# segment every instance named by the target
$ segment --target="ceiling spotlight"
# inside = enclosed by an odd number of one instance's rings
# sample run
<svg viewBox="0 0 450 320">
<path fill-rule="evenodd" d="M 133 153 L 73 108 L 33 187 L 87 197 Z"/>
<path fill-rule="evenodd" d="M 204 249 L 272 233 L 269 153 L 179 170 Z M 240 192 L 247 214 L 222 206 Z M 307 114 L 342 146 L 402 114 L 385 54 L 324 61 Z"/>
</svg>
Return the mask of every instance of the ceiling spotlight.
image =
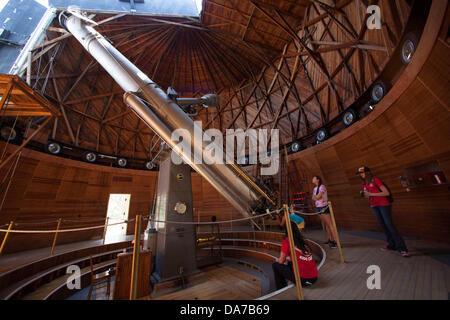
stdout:
<svg viewBox="0 0 450 320">
<path fill-rule="evenodd" d="M 328 130 L 326 128 L 322 128 L 318 130 L 316 134 L 316 139 L 317 143 L 320 143 L 328 139 L 329 135 Z"/>
<path fill-rule="evenodd" d="M 401 55 L 403 63 L 406 65 L 410 63 L 415 52 L 417 47 L 417 43 L 418 43 L 416 35 L 414 33 L 410 33 L 406 36 L 402 46 Z"/>
<path fill-rule="evenodd" d="M 294 152 L 298 152 L 301 148 L 301 146 L 300 142 L 296 141 L 292 143 L 290 147 L 291 152 L 296 153 Z"/>
<path fill-rule="evenodd" d="M 146 161 L 145 167 L 149 170 L 151 170 L 155 167 L 152 161 L 148 161 L 147 163 Z"/>
<path fill-rule="evenodd" d="M 93 163 L 97 160 L 97 155 L 93 152 L 85 152 L 83 155 L 83 159 L 88 162 Z"/>
<path fill-rule="evenodd" d="M 56 142 L 50 141 L 46 143 L 46 150 L 50 153 L 55 155 L 60 153 L 62 149 L 60 144 Z"/>
<path fill-rule="evenodd" d="M 381 81 L 377 81 L 372 87 L 371 92 L 371 97 L 374 104 L 380 102 L 385 95 L 386 93 L 386 88 L 385 84 Z"/>
<path fill-rule="evenodd" d="M 127 164 L 127 160 L 124 158 L 120 158 L 117 160 L 117 164 L 121 167 L 125 167 Z"/>
<path fill-rule="evenodd" d="M 355 111 L 352 109 L 348 109 L 343 115 L 342 119 L 343 123 L 346 127 L 348 127 L 354 123 L 357 119 L 357 115 Z"/>
<path fill-rule="evenodd" d="M 0 129 L 0 135 L 3 140 L 11 142 L 15 140 L 17 136 L 17 133 L 15 129 L 9 126 L 5 126 Z"/>
</svg>

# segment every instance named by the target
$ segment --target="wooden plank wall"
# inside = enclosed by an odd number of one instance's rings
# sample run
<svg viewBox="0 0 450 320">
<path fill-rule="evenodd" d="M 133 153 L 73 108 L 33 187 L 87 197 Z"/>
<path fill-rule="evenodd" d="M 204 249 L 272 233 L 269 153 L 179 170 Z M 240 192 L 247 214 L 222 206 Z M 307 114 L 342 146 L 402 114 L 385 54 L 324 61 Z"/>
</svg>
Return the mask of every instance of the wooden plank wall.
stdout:
<svg viewBox="0 0 450 320">
<path fill-rule="evenodd" d="M 131 194 L 131 200 L 128 218 L 133 219 L 137 214 L 148 215 L 152 206 L 153 193 L 156 183 L 158 172 L 125 169 L 94 165 L 78 161 L 62 158 L 28 149 L 24 149 L 19 161 L 12 181 L 6 196 L 3 207 L 0 211 L 0 225 L 8 224 L 12 220 L 19 223 L 14 229 L 27 230 L 52 230 L 56 228 L 58 218 L 76 221 L 63 221 L 61 229 L 101 225 L 106 215 L 108 202 L 110 193 L 124 193 Z M 195 221 L 210 221 L 212 216 L 216 215 L 218 220 L 228 220 L 242 217 L 229 203 L 198 174 L 192 173 Z M 10 234 L 4 253 L 52 246 L 53 234 Z M 99 239 L 102 235 L 103 229 L 70 233 L 62 233 L 58 235 L 57 245 L 67 243 L 92 239 Z M 0 185 L 0 201 L 2 200 L 7 188 L 9 178 Z M 14 162 L 14 160 L 0 171 L 1 182 Z M 127 229 L 128 234 L 134 234 L 134 222 L 130 222 Z M 55 221 L 47 224 L 29 225 L 26 223 L 44 222 Z M 13 151 L 16 146 L 9 145 L 7 154 Z M 3 153 L 5 144 L 1 141 L 0 149 Z M 4 233 L 0 234 L 2 240 Z"/>
</svg>

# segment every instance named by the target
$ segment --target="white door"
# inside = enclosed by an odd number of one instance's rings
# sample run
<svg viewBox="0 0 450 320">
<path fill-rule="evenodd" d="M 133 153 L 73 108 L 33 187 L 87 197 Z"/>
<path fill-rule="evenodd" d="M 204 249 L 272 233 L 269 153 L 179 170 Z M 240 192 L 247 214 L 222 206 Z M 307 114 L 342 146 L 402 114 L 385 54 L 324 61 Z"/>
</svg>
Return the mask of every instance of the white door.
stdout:
<svg viewBox="0 0 450 320">
<path fill-rule="evenodd" d="M 120 223 L 128 219 L 129 207 L 131 194 L 110 194 L 108 205 L 107 213 L 108 221 L 108 225 L 106 233 L 105 238 L 105 243 L 109 243 L 121 241 L 125 240 L 127 229 L 127 223 Z"/>
</svg>

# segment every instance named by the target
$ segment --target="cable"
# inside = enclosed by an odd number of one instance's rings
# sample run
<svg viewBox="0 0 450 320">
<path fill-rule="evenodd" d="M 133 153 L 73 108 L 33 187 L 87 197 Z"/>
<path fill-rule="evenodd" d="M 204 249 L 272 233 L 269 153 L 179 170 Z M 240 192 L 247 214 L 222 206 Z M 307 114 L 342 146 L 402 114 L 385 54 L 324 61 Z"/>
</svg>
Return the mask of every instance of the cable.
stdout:
<svg viewBox="0 0 450 320">
<path fill-rule="evenodd" d="M 167 221 L 153 220 L 153 222 L 172 224 L 199 225 L 207 225 L 227 223 L 238 221 L 244 221 L 263 217 L 271 214 L 275 212 L 278 212 L 283 209 L 278 209 L 267 213 L 251 217 L 243 218 L 239 219 L 222 221 L 212 222 L 185 222 Z M 100 226 L 87 227 L 72 229 L 50 230 L 9 230 L 10 233 L 46 233 L 65 232 L 69 232 L 89 230 L 95 229 L 104 228 L 105 224 Z M 136 220 L 136 218 L 132 218 L 134 219 L 126 220 L 120 222 L 112 224 L 108 224 L 106 227 L 126 223 L 132 222 Z M 0 232 L 8 232 L 8 229 L 0 229 Z"/>
<path fill-rule="evenodd" d="M 83 223 L 92 222 L 96 222 L 105 221 L 106 219 L 105 217 L 104 219 L 90 220 L 76 220 L 66 219 L 62 219 L 62 221 L 69 222 L 76 222 Z"/>
<path fill-rule="evenodd" d="M 80 231 L 98 229 L 106 227 L 104 226 L 106 225 L 102 225 L 100 226 L 86 227 L 74 229 L 70 229 L 50 230 L 9 230 L 10 233 L 52 233 L 59 232 L 57 233 L 64 232 L 69 232 Z M 119 225 L 124 223 L 126 222 L 117 222 L 119 223 L 109 224 L 107 226 Z M 8 230 L 6 229 L 0 229 L 0 232 L 8 232 Z M 127 222 L 133 221 L 136 219 L 132 219 L 134 220 L 130 220 Z"/>
</svg>

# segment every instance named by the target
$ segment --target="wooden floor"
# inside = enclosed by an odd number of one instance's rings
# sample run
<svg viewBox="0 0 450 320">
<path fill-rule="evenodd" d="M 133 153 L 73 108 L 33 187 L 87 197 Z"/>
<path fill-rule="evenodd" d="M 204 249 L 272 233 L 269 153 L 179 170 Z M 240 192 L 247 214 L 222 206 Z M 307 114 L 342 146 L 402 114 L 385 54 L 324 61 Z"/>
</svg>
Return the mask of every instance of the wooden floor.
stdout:
<svg viewBox="0 0 450 320">
<path fill-rule="evenodd" d="M 261 279 L 248 273 L 236 269 L 222 264 L 223 265 L 214 266 L 203 269 L 205 279 L 200 283 L 178 291 L 154 298 L 148 297 L 145 299 L 158 300 L 251 300 L 261 296 Z"/>
<path fill-rule="evenodd" d="M 387 243 L 370 235 L 344 231 L 340 231 L 345 263 L 339 263 L 338 251 L 322 244 L 327 254 L 326 260 L 319 272 L 319 280 L 310 288 L 303 288 L 304 297 L 309 300 L 338 299 L 353 299 L 374 300 L 417 299 L 448 300 L 450 289 L 450 265 L 435 258 L 449 259 L 450 254 L 450 245 L 445 243 L 434 243 L 418 240 L 405 240 L 411 254 L 411 258 L 404 258 L 395 252 L 383 252 L 379 249 Z M 189 287 L 184 290 L 160 296 L 153 299 L 185 299 L 190 300 L 217 299 L 246 300 L 258 298 L 261 294 L 261 279 L 250 274 L 223 264 L 220 268 L 212 267 L 205 269 L 205 280 Z M 7 270 L 13 267 L 49 254 L 47 249 L 25 252 L 0 257 L 0 269 Z M 367 268 L 372 265 L 378 265 L 381 270 L 381 289 L 368 290 L 367 285 L 368 276 Z M 276 295 L 268 299 L 287 300 L 296 299 L 296 289 L 292 287 Z M 321 244 L 324 236 L 322 230 L 306 230 L 305 237 Z M 65 251 L 80 246 L 86 246 L 87 242 L 58 247 L 57 250 Z M 39 291 L 27 297 L 29 299 L 40 299 Z M 106 299 L 99 289 L 97 299 Z M 59 284 L 59 280 L 47 286 Z"/>
<path fill-rule="evenodd" d="M 46 248 L 42 248 L 33 250 L 27 250 L 14 253 L 6 254 L 0 256 L 0 274 L 4 273 L 10 270 L 21 266 L 34 261 L 45 258 L 49 257 L 51 252 L 51 247 Z M 92 240 L 60 245 L 56 245 L 54 251 L 54 255 L 60 254 L 76 250 L 102 245 L 103 241 L 102 239 L 98 240 Z M 117 242 L 124 241 L 129 241 L 134 239 L 134 235 L 128 235 L 116 240 Z M 104 244 L 113 243 L 111 242 L 107 242 Z"/>
<path fill-rule="evenodd" d="M 319 280 L 310 288 L 303 288 L 304 298 L 310 300 L 338 300 L 342 299 L 377 300 L 396 300 L 400 299 L 415 300 L 448 300 L 450 291 L 450 266 L 432 257 L 430 253 L 438 251 L 450 254 L 448 244 L 439 245 L 417 240 L 406 240 L 411 257 L 405 259 L 396 252 L 384 252 L 379 249 L 386 244 L 384 241 L 364 236 L 356 235 L 350 232 L 340 232 L 345 261 L 344 265 L 339 262 L 338 251 L 324 246 L 327 253 L 327 259 L 319 273 Z M 371 276 L 367 272 L 367 268 L 372 265 L 380 266 L 381 273 L 381 289 L 368 290 L 367 285 L 367 279 Z M 284 292 L 268 299 L 275 300 L 286 300 L 297 299 L 296 288 L 292 287 Z M 321 231 L 308 231 L 306 238 L 320 242 L 324 239 Z M 433 250 L 427 250 L 417 250 L 417 248 L 428 248 Z"/>
</svg>

